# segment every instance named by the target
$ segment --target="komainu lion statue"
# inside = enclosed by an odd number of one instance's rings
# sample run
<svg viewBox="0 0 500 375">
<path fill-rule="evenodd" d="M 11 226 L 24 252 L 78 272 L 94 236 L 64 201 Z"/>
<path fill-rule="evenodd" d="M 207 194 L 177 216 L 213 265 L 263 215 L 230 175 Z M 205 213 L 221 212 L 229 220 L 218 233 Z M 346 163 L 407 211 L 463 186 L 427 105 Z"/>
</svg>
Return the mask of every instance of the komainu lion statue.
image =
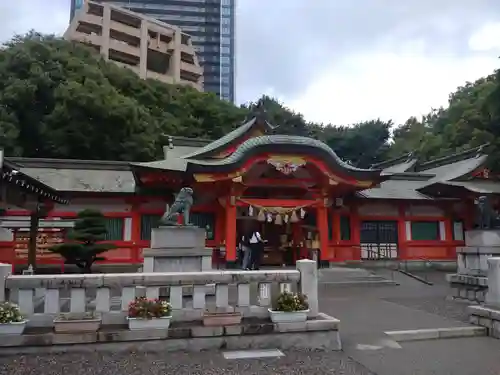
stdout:
<svg viewBox="0 0 500 375">
<path fill-rule="evenodd" d="M 180 190 L 175 199 L 173 203 L 170 207 L 167 204 L 166 210 L 162 216 L 160 220 L 160 225 L 167 226 L 171 226 L 178 225 L 178 218 L 180 214 L 183 214 L 184 220 L 184 225 L 190 225 L 190 211 L 193 204 L 193 189 L 189 187 L 185 187 Z"/>
<path fill-rule="evenodd" d="M 498 212 L 494 209 L 489 197 L 487 196 L 480 196 L 476 202 L 477 206 L 477 214 L 476 226 L 480 229 L 494 229 L 499 227 L 499 217 Z"/>
</svg>

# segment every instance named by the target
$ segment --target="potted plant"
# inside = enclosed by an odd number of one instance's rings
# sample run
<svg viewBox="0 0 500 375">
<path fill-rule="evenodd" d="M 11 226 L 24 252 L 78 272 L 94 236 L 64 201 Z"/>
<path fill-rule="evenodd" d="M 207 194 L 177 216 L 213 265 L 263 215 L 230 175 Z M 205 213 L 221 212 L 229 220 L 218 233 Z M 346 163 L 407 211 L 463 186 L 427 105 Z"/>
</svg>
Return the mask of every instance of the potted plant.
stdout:
<svg viewBox="0 0 500 375">
<path fill-rule="evenodd" d="M 221 311 L 216 308 L 215 310 L 211 311 L 208 309 L 204 311 L 203 318 L 203 326 L 224 326 L 240 324 L 242 319 L 242 314 L 239 312 L 233 312 Z"/>
<path fill-rule="evenodd" d="M 0 302 L 0 335 L 21 335 L 24 331 L 27 321 L 23 316 L 20 311 L 18 305 L 7 301 L 5 302 Z"/>
<path fill-rule="evenodd" d="M 272 308 L 268 309 L 272 323 L 306 322 L 307 318 L 307 314 L 309 311 L 309 306 L 305 295 L 298 293 L 284 292 L 280 293 Z"/>
<path fill-rule="evenodd" d="M 91 332 L 96 332 L 100 327 L 102 319 L 100 314 L 93 312 L 87 312 L 85 313 L 62 313 L 57 316 L 53 321 L 54 325 L 54 331 L 58 333 Z"/>
<path fill-rule="evenodd" d="M 172 309 L 170 304 L 166 301 L 158 299 L 149 299 L 145 297 L 138 297 L 130 303 L 128 309 L 128 316 L 127 318 L 130 331 L 131 330 L 160 329 L 168 329 L 170 325 L 171 315 Z"/>
</svg>

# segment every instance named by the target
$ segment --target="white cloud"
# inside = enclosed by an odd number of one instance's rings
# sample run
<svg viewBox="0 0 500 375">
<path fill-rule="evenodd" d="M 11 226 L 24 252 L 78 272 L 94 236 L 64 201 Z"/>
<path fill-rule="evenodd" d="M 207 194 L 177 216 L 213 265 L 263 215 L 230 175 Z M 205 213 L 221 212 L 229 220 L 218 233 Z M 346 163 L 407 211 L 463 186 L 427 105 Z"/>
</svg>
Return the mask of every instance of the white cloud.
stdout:
<svg viewBox="0 0 500 375">
<path fill-rule="evenodd" d="M 44 33 L 52 33 L 61 34 L 65 31 L 69 24 L 70 8 L 70 0 L 52 0 L 48 1 L 30 0 L 18 0 L 14 1 L 0 0 L 0 31 L 0 42 L 4 42 L 16 34 L 23 34 L 32 29 Z"/>
<path fill-rule="evenodd" d="M 419 40 L 399 48 L 386 51 L 380 49 L 361 54 L 351 55 L 340 61 L 333 62 L 329 68 L 325 69 L 319 78 L 306 87 L 299 97 L 289 98 L 282 94 L 282 99 L 292 108 L 304 114 L 305 118 L 311 121 L 338 124 L 348 124 L 376 118 L 402 123 L 409 117 L 422 115 L 439 106 L 446 106 L 449 94 L 467 81 L 473 81 L 492 72 L 498 65 L 497 55 L 500 51 L 500 46 L 488 53 L 471 53 L 469 57 L 443 56 L 428 57 L 424 52 L 425 47 Z"/>
<path fill-rule="evenodd" d="M 500 22 L 486 22 L 495 19 L 492 14 L 489 19 L 477 6 L 479 14 L 465 9 L 455 17 L 419 18 L 412 7 L 410 18 L 386 32 L 384 40 L 373 41 L 370 51 L 363 47 L 334 55 L 325 69 L 313 55 L 305 57 L 310 60 L 309 69 L 321 69 L 296 95 L 279 88 L 280 77 L 266 76 L 265 85 L 259 84 L 252 87 L 237 86 L 237 96 L 245 100 L 254 100 L 264 93 L 277 97 L 289 107 L 304 114 L 306 119 L 318 122 L 344 124 L 376 118 L 392 119 L 396 122 L 404 122 L 409 116 L 425 114 L 433 107 L 446 105 L 448 96 L 456 87 L 490 73 L 500 65 L 496 57 L 500 54 Z M 69 18 L 70 0 L 18 0 L 14 1 L 0 0 L 0 42 L 8 39 L 17 33 L 24 33 L 32 29 L 46 33 L 63 33 L 68 26 Z M 425 41 L 418 38 L 422 28 L 442 35 L 446 34 L 450 39 L 461 38 L 460 42 L 468 45 L 469 50 L 456 57 L 443 48 L 439 54 L 429 55 Z M 309 77 L 308 73 L 295 69 L 286 69 L 292 60 L 313 49 L 310 41 L 323 42 L 328 39 L 328 48 L 335 52 L 338 47 L 332 35 L 323 33 L 329 38 L 308 39 L 306 49 L 303 44 L 297 46 L 293 56 L 283 55 L 278 58 L 280 69 L 284 71 L 284 77 Z M 252 36 L 255 31 L 253 8 L 255 0 L 240 0 L 238 9 L 239 23 L 243 24 L 244 17 L 251 18 Z M 484 23 L 475 33 L 460 36 L 460 27 L 473 18 Z M 272 16 L 267 22 L 276 21 L 277 17 L 283 18 L 283 8 L 277 6 L 269 9 Z M 277 39 L 268 38 L 269 48 L 279 49 Z M 449 9 L 459 9 L 455 6 L 434 14 L 449 14 Z M 263 53 L 253 46 L 250 52 L 257 55 Z M 263 71 L 274 72 L 267 63 Z M 315 49 L 320 52 L 326 46 L 320 45 Z M 240 40 L 246 40 L 242 32 L 239 36 Z M 344 18 L 350 19 L 351 13 L 346 13 Z M 242 52 L 237 55 L 241 65 Z M 254 74 L 254 69 L 250 68 L 247 73 Z M 290 38 L 285 32 L 281 38 Z M 466 15 L 463 22 L 456 21 Z M 422 25 L 424 18 L 429 24 Z M 248 43 L 241 47 L 249 48 Z M 436 48 L 441 46 L 437 41 Z"/>
<path fill-rule="evenodd" d="M 473 34 L 469 39 L 468 43 L 469 47 L 472 51 L 488 51 L 495 50 L 498 52 L 500 48 L 500 25 L 499 21 L 494 23 L 487 23 Z"/>
</svg>

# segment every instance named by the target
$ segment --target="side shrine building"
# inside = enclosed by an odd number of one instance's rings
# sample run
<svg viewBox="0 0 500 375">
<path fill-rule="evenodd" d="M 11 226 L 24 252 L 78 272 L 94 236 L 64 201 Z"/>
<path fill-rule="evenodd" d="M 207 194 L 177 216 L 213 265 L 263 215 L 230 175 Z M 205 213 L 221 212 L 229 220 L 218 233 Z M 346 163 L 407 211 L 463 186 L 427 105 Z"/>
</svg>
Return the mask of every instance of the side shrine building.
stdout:
<svg viewBox="0 0 500 375">
<path fill-rule="evenodd" d="M 171 137 L 164 149 L 164 160 L 141 163 L 75 160 L 7 158 L 9 163 L 19 171 L 69 199 L 69 205 L 54 201 L 46 202 L 50 210 L 47 217 L 41 221 L 37 241 L 37 264 L 61 264 L 63 260 L 46 249 L 64 238 L 78 212 L 86 208 L 100 209 L 108 220 L 108 239 L 118 247 L 105 255 L 109 264 L 142 264 L 142 249 L 149 246 L 151 228 L 156 225 L 167 204 L 172 202 L 175 193 L 185 186 L 193 187 L 195 203 L 190 222 L 206 229 L 206 246 L 213 248 L 214 262 L 222 266 L 232 267 L 237 259 L 237 243 L 244 230 L 252 227 L 259 230 L 267 241 L 263 264 L 279 266 L 292 264 L 301 257 L 316 257 L 322 266 L 337 262 L 387 259 L 420 261 L 425 260 L 454 261 L 456 257 L 455 247 L 464 245 L 464 230 L 472 227 L 475 214 L 474 201 L 479 195 L 500 193 L 500 184 L 491 180 L 484 166 L 487 156 L 481 147 L 420 164 L 411 154 L 364 169 L 356 168 L 343 161 L 325 144 L 315 139 L 276 134 L 280 131 L 259 114 L 217 141 Z M 27 264 L 25 231 L 29 224 L 29 212 L 4 203 L 5 209 L 1 215 L 0 260 L 18 265 Z"/>
</svg>

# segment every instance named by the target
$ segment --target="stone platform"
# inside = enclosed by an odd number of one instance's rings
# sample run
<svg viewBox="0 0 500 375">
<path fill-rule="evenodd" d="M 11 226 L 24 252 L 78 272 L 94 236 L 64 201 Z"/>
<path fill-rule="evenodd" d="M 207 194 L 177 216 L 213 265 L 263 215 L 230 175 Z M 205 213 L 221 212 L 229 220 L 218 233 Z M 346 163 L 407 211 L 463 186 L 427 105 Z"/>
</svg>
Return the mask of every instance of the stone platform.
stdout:
<svg viewBox="0 0 500 375">
<path fill-rule="evenodd" d="M 455 299 L 464 300 L 477 303 L 484 303 L 488 289 L 487 275 L 488 271 L 488 258 L 500 256 L 500 230 L 494 229 L 483 230 L 477 229 L 465 231 L 465 242 L 466 246 L 457 248 L 457 273 L 447 275 L 447 279 L 450 284 L 452 290 L 451 297 Z"/>
<path fill-rule="evenodd" d="M 147 351 L 175 351 L 179 350 L 197 352 L 210 349 L 226 349 L 230 350 L 245 349 L 264 349 L 268 348 L 291 349 L 342 350 L 339 328 L 340 321 L 328 315 L 319 313 L 317 318 L 301 323 L 285 323 L 275 324 L 266 319 L 243 319 L 242 323 L 238 325 L 219 327 L 204 327 L 200 321 L 187 323 L 183 322 L 173 322 L 168 330 L 161 329 L 138 331 L 131 331 L 125 326 L 103 326 L 95 333 L 56 334 L 49 328 L 28 328 L 22 336 L 3 336 L 0 345 L 0 355 L 28 353 L 86 351 L 95 351 L 97 343 L 99 351 L 105 350 L 118 351 L 122 350 Z"/>
<path fill-rule="evenodd" d="M 212 270 L 212 249 L 205 247 L 205 239 L 206 233 L 204 229 L 192 226 L 165 226 L 152 229 L 151 237 L 150 248 L 143 250 L 144 264 L 144 272 L 191 272 L 208 271 Z"/>
<path fill-rule="evenodd" d="M 143 250 L 143 272 L 200 272 L 212 270 L 212 248 L 205 248 L 205 241 L 206 233 L 205 229 L 192 226 L 162 226 L 152 229 L 150 247 Z M 206 289 L 206 295 L 215 295 L 215 285 L 209 284 Z M 193 293 L 193 287 L 187 286 L 182 289 L 185 296 L 191 296 Z M 163 297 L 167 297 L 171 294 L 168 288 L 162 288 L 159 293 Z M 145 294 L 145 290 L 143 290 L 141 296 Z"/>
<path fill-rule="evenodd" d="M 500 339 L 500 310 L 499 308 L 484 306 L 469 306 L 468 308 L 470 323 L 476 325 L 486 328 L 489 336 L 496 337 L 494 338 Z"/>
<path fill-rule="evenodd" d="M 486 276 L 473 276 L 461 274 L 450 274 L 445 276 L 451 287 L 451 296 L 453 299 L 467 301 L 474 303 L 484 303 L 488 287 L 488 280 Z"/>
</svg>

